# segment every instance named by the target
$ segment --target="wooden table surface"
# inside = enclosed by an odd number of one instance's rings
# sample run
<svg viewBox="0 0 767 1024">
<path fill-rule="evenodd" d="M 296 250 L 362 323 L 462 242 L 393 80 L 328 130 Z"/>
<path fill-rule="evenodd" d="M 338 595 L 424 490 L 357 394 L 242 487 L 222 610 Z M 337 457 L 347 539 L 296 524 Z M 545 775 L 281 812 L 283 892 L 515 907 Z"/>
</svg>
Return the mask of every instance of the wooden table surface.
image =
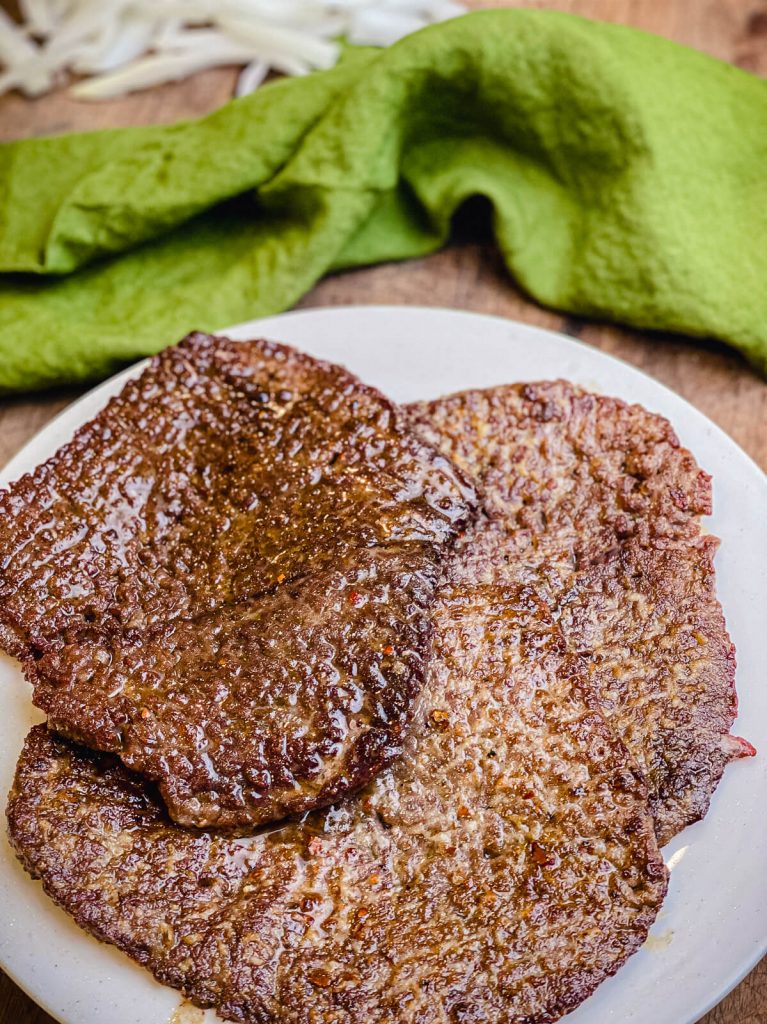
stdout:
<svg viewBox="0 0 767 1024">
<path fill-rule="evenodd" d="M 484 210 L 478 206 L 459 219 L 455 245 L 427 259 L 340 274 L 322 281 L 299 305 L 316 306 L 355 303 L 390 303 L 439 305 L 496 314 L 566 332 L 599 349 L 621 357 L 673 388 L 719 424 L 763 467 L 767 469 L 767 386 L 739 356 L 716 342 L 704 342 L 629 330 L 560 315 L 537 306 L 518 291 L 491 243 Z M 767 75 L 767 0 L 531 0 L 516 6 L 550 7 L 641 27 L 696 47 L 757 74 Z M 77 104 L 61 93 L 30 102 L 16 95 L 0 98 L 0 139 L 10 139 L 70 130 L 158 122 L 204 114 L 230 97 L 235 73 L 223 70 L 201 74 L 191 80 L 99 105 Z M 81 390 L 63 389 L 46 394 L 0 401 L 0 465 L 4 463 L 57 412 L 77 397 Z M 767 1024 L 767 959 L 703 1020 L 704 1024 Z M 0 1024 L 51 1024 L 51 1019 L 0 974 Z M 501 3 L 475 3 L 471 6 L 497 6 Z"/>
</svg>

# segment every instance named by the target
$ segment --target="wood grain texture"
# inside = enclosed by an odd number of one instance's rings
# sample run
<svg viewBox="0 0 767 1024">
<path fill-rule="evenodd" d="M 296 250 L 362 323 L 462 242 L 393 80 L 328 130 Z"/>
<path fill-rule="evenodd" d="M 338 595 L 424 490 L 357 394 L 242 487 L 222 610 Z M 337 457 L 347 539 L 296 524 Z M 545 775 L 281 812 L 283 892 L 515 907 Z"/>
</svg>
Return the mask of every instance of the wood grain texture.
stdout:
<svg viewBox="0 0 767 1024">
<path fill-rule="evenodd" d="M 490 241 L 486 208 L 474 203 L 458 217 L 454 245 L 426 259 L 372 268 L 328 277 L 300 302 L 302 306 L 380 303 L 442 305 L 505 316 L 569 333 L 586 343 L 628 361 L 679 392 L 727 431 L 763 468 L 767 468 L 767 386 L 738 355 L 719 344 L 631 330 L 559 315 L 534 304 L 516 287 Z M 637 26 L 698 48 L 758 74 L 767 75 L 767 0 L 524 0 L 516 6 L 551 8 Z M 198 75 L 194 79 L 103 104 L 76 103 L 62 93 L 30 102 L 14 95 L 0 99 L 0 136 L 3 140 L 67 131 L 146 123 L 161 123 L 200 115 L 217 107 L 230 96 L 235 73 L 222 69 Z M 66 390 L 0 402 L 0 464 L 5 463 L 29 438 L 81 392 Z M 700 1023 L 705 1024 L 767 1024 L 767 959 Z M 0 1024 L 51 1024 L 51 1018 L 36 1007 L 8 979 L 0 976 Z M 473 7 L 505 5 L 492 1 L 471 3 Z"/>
</svg>

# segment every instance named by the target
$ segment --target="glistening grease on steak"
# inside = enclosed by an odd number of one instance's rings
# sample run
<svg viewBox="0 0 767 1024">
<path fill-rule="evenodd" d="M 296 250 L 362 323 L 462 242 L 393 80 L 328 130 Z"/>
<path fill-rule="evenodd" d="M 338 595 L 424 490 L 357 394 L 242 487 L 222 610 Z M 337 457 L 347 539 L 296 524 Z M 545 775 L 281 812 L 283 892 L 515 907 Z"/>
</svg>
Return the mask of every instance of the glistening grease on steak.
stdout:
<svg viewBox="0 0 767 1024">
<path fill-rule="evenodd" d="M 0 495 L 0 642 L 20 660 L 52 728 L 97 750 L 116 752 L 126 765 L 157 782 L 172 817 L 183 824 L 242 826 L 321 806 L 366 783 L 397 756 L 420 690 L 430 649 L 430 609 L 443 556 L 469 514 L 473 496 L 446 459 L 411 434 L 394 404 L 343 369 L 265 340 L 240 343 L 198 334 L 167 350 L 50 460 Z"/>
<path fill-rule="evenodd" d="M 247 840 L 185 830 L 171 823 L 154 792 L 110 757 L 82 750 L 38 727 L 27 739 L 9 805 L 10 838 L 24 865 L 81 926 L 129 953 L 158 977 L 226 1018 L 256 1024 L 488 1024 L 550 1024 L 582 1001 L 642 943 L 663 897 L 666 880 L 640 775 L 596 707 L 588 678 L 541 599 L 541 572 L 519 570 L 507 532 L 483 521 L 460 541 L 434 607 L 435 650 L 418 722 L 411 730 L 401 757 L 361 793 L 333 808 Z"/>
<path fill-rule="evenodd" d="M 713 557 L 719 542 L 701 532 L 699 516 L 711 513 L 711 482 L 664 418 L 615 399 L 591 394 L 564 382 L 515 385 L 467 392 L 409 408 L 414 428 L 474 477 L 492 517 L 507 530 L 514 560 L 541 570 L 542 595 L 554 612 L 573 651 L 585 659 L 608 719 L 646 775 L 660 844 L 703 815 L 727 762 L 754 752 L 750 744 L 728 734 L 737 710 L 734 651 L 715 592 Z"/>
</svg>

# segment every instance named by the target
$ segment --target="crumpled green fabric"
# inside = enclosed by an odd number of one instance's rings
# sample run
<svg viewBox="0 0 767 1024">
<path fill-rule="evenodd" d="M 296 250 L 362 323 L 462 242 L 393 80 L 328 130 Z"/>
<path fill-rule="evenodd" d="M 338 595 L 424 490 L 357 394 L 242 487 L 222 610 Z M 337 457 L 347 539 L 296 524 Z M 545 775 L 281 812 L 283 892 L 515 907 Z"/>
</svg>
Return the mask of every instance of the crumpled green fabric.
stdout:
<svg viewBox="0 0 767 1024">
<path fill-rule="evenodd" d="M 306 78 L 280 81 L 195 122 L 30 140 L 0 146 L 0 390 L 6 393 L 104 376 L 126 361 L 158 350 L 192 329 L 210 329 L 288 308 L 328 270 L 426 254 L 444 244 L 455 208 L 474 194 L 490 198 L 497 242 L 517 282 L 541 303 L 574 313 L 725 340 L 767 371 L 767 82 L 693 51 L 638 31 L 548 11 L 510 9 L 477 12 L 421 31 L 384 51 L 350 50 L 338 68 Z"/>
</svg>

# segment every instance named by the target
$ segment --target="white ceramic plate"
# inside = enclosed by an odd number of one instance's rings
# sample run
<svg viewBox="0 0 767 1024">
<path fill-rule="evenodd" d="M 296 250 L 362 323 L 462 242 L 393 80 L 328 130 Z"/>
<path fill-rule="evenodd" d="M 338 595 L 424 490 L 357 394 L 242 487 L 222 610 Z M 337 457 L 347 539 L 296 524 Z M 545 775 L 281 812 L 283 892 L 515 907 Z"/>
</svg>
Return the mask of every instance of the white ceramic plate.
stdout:
<svg viewBox="0 0 767 1024">
<path fill-rule="evenodd" d="M 355 307 L 304 311 L 246 324 L 225 333 L 241 338 L 264 336 L 292 343 L 317 356 L 340 362 L 399 401 L 429 398 L 470 387 L 558 377 L 629 400 L 666 415 L 714 480 L 715 512 L 707 526 L 724 541 L 717 559 L 719 592 L 738 651 L 739 731 L 755 744 L 762 755 L 730 766 L 704 821 L 686 830 L 664 851 L 672 872 L 669 896 L 645 948 L 567 1020 L 573 1024 L 693 1024 L 746 974 L 767 949 L 767 694 L 764 677 L 767 606 L 767 478 L 722 431 L 675 394 L 630 367 L 566 337 L 505 320 L 446 310 L 392 307 Z M 167 1024 L 179 1003 L 178 993 L 163 987 L 121 953 L 85 935 L 26 876 L 7 845 L 3 830 L 0 852 L 0 964 L 35 999 L 64 1024 Z M 30 725 L 39 719 L 16 663 L 0 656 L 0 792 L 9 788 L 17 755 Z M 6 484 L 48 457 L 139 370 L 136 366 L 91 392 L 53 421 L 12 461 L 0 478 Z"/>
</svg>

